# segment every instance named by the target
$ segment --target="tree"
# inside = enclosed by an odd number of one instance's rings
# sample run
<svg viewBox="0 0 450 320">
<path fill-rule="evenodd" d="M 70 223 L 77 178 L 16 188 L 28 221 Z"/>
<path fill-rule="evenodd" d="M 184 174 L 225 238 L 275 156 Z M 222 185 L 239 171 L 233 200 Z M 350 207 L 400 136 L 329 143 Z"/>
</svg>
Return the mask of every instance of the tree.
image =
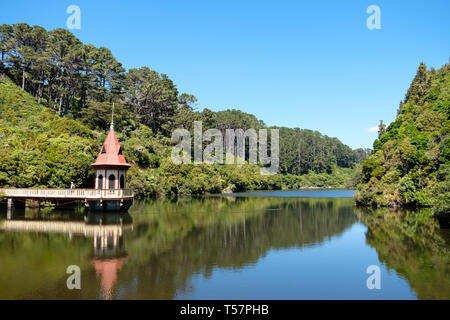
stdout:
<svg viewBox="0 0 450 320">
<path fill-rule="evenodd" d="M 114 95 L 120 95 L 123 83 L 125 70 L 112 54 L 110 50 L 104 47 L 97 48 L 90 48 L 90 57 L 92 62 L 90 66 L 90 70 L 93 77 L 91 80 L 94 81 L 90 94 L 95 100 L 104 101 L 108 99 L 112 101 Z"/>
<path fill-rule="evenodd" d="M 8 40 L 7 46 L 9 50 L 8 54 L 9 56 L 9 62 L 14 64 L 21 73 L 21 84 L 22 90 L 25 90 L 25 84 L 26 74 L 29 67 L 32 62 L 33 56 L 33 50 L 32 27 L 25 23 L 21 23 L 13 25 L 13 37 Z"/>
<path fill-rule="evenodd" d="M 149 126 L 154 133 L 160 132 L 164 134 L 168 132 L 167 124 L 170 124 L 171 119 L 178 103 L 178 92 L 172 81 L 164 74 L 160 74 L 155 71 L 151 70 L 147 67 L 143 67 L 139 69 L 130 69 L 126 76 L 125 97 L 130 109 L 135 115 L 136 121 Z"/>
<path fill-rule="evenodd" d="M 171 125 L 171 131 L 172 131 L 178 128 L 182 128 L 190 130 L 193 128 L 193 123 L 198 119 L 198 114 L 194 112 L 194 106 L 198 99 L 193 95 L 182 93 L 178 98 L 178 102 L 176 107 Z"/>
<path fill-rule="evenodd" d="M 386 130 L 386 126 L 383 122 L 383 120 L 380 120 L 380 123 L 378 127 L 378 138 L 379 140 L 384 133 L 385 135 Z"/>
<path fill-rule="evenodd" d="M 422 61 L 417 70 L 416 75 L 411 84 L 410 88 L 409 88 L 405 97 L 405 103 L 410 100 L 413 102 L 417 102 L 425 96 L 431 86 L 431 79 L 430 74 L 426 71 L 426 66 Z"/>
<path fill-rule="evenodd" d="M 82 64 L 81 54 L 82 44 L 72 33 L 64 29 L 56 29 L 49 32 L 49 53 L 51 56 L 51 69 L 49 80 L 48 98 L 49 104 L 53 99 L 53 109 L 61 116 L 67 112 L 70 101 L 75 95 L 75 91 L 80 80 L 80 75 Z M 63 102 L 65 102 L 65 110 L 63 110 Z"/>
<path fill-rule="evenodd" d="M 5 61 L 6 56 L 9 51 L 8 47 L 8 43 L 9 39 L 13 37 L 13 31 L 14 31 L 12 26 L 5 24 L 4 24 L 0 26 L 0 44 L 1 60 L 0 69 L 4 68 L 3 64 Z"/>
</svg>

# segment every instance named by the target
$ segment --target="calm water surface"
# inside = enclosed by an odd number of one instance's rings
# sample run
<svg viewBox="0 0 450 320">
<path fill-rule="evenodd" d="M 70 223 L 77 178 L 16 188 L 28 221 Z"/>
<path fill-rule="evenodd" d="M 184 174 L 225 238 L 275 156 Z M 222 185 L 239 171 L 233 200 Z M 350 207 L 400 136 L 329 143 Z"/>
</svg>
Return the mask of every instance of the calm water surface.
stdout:
<svg viewBox="0 0 450 320">
<path fill-rule="evenodd" d="M 310 190 L 243 193 L 195 200 L 136 202 L 127 214 L 113 214 L 95 215 L 76 210 L 56 211 L 17 209 L 7 220 L 6 209 L 2 210 L 0 224 L 0 299 L 6 299 L 284 299 L 450 299 L 450 251 L 448 230 L 441 230 L 428 209 L 413 212 L 355 208 L 352 198 L 353 190 Z M 375 264 L 381 268 L 381 290 L 369 290 L 366 285 L 367 277 L 366 268 Z M 70 265 L 78 265 L 81 270 L 81 290 L 68 290 L 66 268 Z"/>
</svg>

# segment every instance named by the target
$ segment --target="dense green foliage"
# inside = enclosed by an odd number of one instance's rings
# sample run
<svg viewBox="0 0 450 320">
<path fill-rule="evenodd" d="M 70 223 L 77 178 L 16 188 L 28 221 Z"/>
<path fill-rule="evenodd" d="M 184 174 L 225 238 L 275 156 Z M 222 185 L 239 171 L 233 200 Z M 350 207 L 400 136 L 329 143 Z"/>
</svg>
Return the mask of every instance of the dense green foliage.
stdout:
<svg viewBox="0 0 450 320">
<path fill-rule="evenodd" d="M 106 131 L 98 132 L 75 120 L 55 115 L 51 109 L 38 105 L 35 99 L 12 83 L 6 76 L 0 79 L 0 134 L 2 138 L 0 146 L 0 185 L 16 187 L 68 187 L 73 180 L 77 187 L 93 187 L 93 172 L 90 166 L 94 161 L 100 145 L 105 137 Z M 133 164 L 128 176 L 128 186 L 136 191 L 139 196 L 204 194 L 221 192 L 225 188 L 235 191 L 259 189 L 295 189 L 303 187 L 347 187 L 355 185 L 354 179 L 357 169 L 334 167 L 331 174 L 310 172 L 301 176 L 291 174 L 270 176 L 260 175 L 258 166 L 245 164 L 241 166 L 229 165 L 175 165 L 169 158 L 172 144 L 168 137 L 153 134 L 151 129 L 142 124 L 140 128 L 126 133 L 118 133 L 127 160 Z M 229 112 L 231 115 L 242 112 L 234 110 Z M 228 112 L 219 112 L 219 118 Z"/>
<path fill-rule="evenodd" d="M 320 132 L 304 129 L 297 128 L 293 129 L 282 127 L 280 129 L 280 161 L 281 165 L 280 172 L 284 174 L 304 174 L 312 171 L 318 173 L 332 173 L 335 166 L 343 168 L 350 168 L 368 157 L 369 150 L 360 149 L 354 150 L 340 142 L 337 138 L 331 138 L 327 136 L 323 136 Z"/>
<path fill-rule="evenodd" d="M 58 187 L 69 186 L 72 180 L 78 185 L 87 185 L 93 182 L 90 170 L 90 164 L 95 160 L 94 155 L 98 152 L 99 139 L 95 139 L 96 134 L 76 121 L 55 116 L 50 110 L 39 107 L 32 97 L 21 91 L 8 78 L 2 78 L 0 84 L 0 185 L 20 187 Z"/>
<path fill-rule="evenodd" d="M 170 137 L 174 129 L 183 128 L 193 131 L 193 121 L 203 121 L 203 131 L 216 127 L 224 133 L 226 129 L 268 128 L 253 115 L 235 109 L 216 112 L 206 109 L 197 112 L 195 96 L 184 93 L 180 94 L 170 78 L 147 67 L 125 70 L 108 49 L 83 43 L 67 30 L 57 29 L 48 32 L 40 27 L 20 23 L 0 26 L 0 48 L 1 52 L 0 71 L 3 75 L 0 81 L 0 186 L 25 187 L 68 187 L 73 180 L 77 187 L 93 187 L 93 172 L 89 165 L 94 161 L 110 122 L 113 105 L 115 129 L 127 159 L 133 166 L 130 170 L 128 185 L 142 196 L 216 193 L 225 189 L 239 191 L 254 189 L 269 189 L 311 187 L 347 187 L 355 184 L 355 173 L 360 171 L 357 164 L 367 156 L 367 149 L 352 150 L 337 139 L 324 136 L 315 131 L 298 129 L 280 128 L 280 172 L 283 176 L 261 176 L 257 165 L 244 164 L 243 166 L 220 165 L 175 165 L 169 160 L 172 144 Z"/>
<path fill-rule="evenodd" d="M 362 181 L 355 195 L 357 204 L 375 206 L 434 206 L 438 212 L 445 213 L 450 211 L 450 113 L 450 63 L 438 70 L 426 70 L 426 66 L 422 62 L 404 100 L 400 105 L 397 118 L 386 129 L 374 143 L 374 149 L 372 155 L 362 164 Z"/>
</svg>

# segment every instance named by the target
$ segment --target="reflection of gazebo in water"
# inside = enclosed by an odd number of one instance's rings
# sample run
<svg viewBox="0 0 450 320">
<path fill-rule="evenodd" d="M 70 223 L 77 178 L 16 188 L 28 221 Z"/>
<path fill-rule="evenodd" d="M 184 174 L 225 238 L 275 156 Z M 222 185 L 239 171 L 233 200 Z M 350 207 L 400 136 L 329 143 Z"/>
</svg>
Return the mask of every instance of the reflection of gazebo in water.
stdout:
<svg viewBox="0 0 450 320">
<path fill-rule="evenodd" d="M 95 220 L 94 223 L 101 224 L 102 228 L 99 228 L 93 237 L 93 257 L 91 261 L 95 269 L 97 276 L 101 276 L 101 285 L 103 293 L 103 297 L 106 299 L 111 299 L 114 285 L 117 279 L 117 274 L 121 269 L 125 261 L 127 256 L 124 245 L 123 232 L 123 220 L 117 221 L 117 218 L 122 216 L 108 214 L 110 215 L 94 216 L 90 216 Z M 108 219 L 103 222 L 102 218 Z M 122 226 L 122 228 L 117 228 L 118 226 Z"/>
<path fill-rule="evenodd" d="M 124 244 L 124 234 L 133 229 L 132 220 L 130 214 L 116 214 L 114 213 L 102 214 L 89 213 L 84 222 L 82 221 L 56 221 L 34 220 L 14 220 L 14 217 L 10 217 L 0 225 L 0 230 L 6 231 L 23 232 L 56 233 L 67 234 L 71 237 L 74 235 L 82 235 L 86 237 L 93 238 L 93 251 L 91 261 L 95 269 L 96 273 L 101 279 L 102 294 L 105 299 L 111 299 L 114 285 L 117 279 L 117 274 L 121 269 L 126 260 L 127 255 Z"/>
<path fill-rule="evenodd" d="M 122 266 L 126 259 L 126 257 L 119 258 L 99 259 L 96 258 L 92 259 L 92 263 L 94 266 L 97 275 L 101 277 L 101 285 L 103 293 L 103 297 L 108 300 L 111 299 L 114 285 L 117 279 L 117 273 L 121 270 Z"/>
</svg>

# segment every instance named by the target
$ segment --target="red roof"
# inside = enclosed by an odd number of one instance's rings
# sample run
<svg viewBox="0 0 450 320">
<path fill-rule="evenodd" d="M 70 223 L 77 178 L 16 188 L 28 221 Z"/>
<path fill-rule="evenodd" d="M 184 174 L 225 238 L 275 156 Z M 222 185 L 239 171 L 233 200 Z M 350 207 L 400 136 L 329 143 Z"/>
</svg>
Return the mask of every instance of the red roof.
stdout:
<svg viewBox="0 0 450 320">
<path fill-rule="evenodd" d="M 106 138 L 98 156 L 96 162 L 92 164 L 93 167 L 102 166 L 113 166 L 130 167 L 131 165 L 127 163 L 121 151 L 121 148 L 115 133 L 113 129 L 111 128 Z"/>
</svg>

